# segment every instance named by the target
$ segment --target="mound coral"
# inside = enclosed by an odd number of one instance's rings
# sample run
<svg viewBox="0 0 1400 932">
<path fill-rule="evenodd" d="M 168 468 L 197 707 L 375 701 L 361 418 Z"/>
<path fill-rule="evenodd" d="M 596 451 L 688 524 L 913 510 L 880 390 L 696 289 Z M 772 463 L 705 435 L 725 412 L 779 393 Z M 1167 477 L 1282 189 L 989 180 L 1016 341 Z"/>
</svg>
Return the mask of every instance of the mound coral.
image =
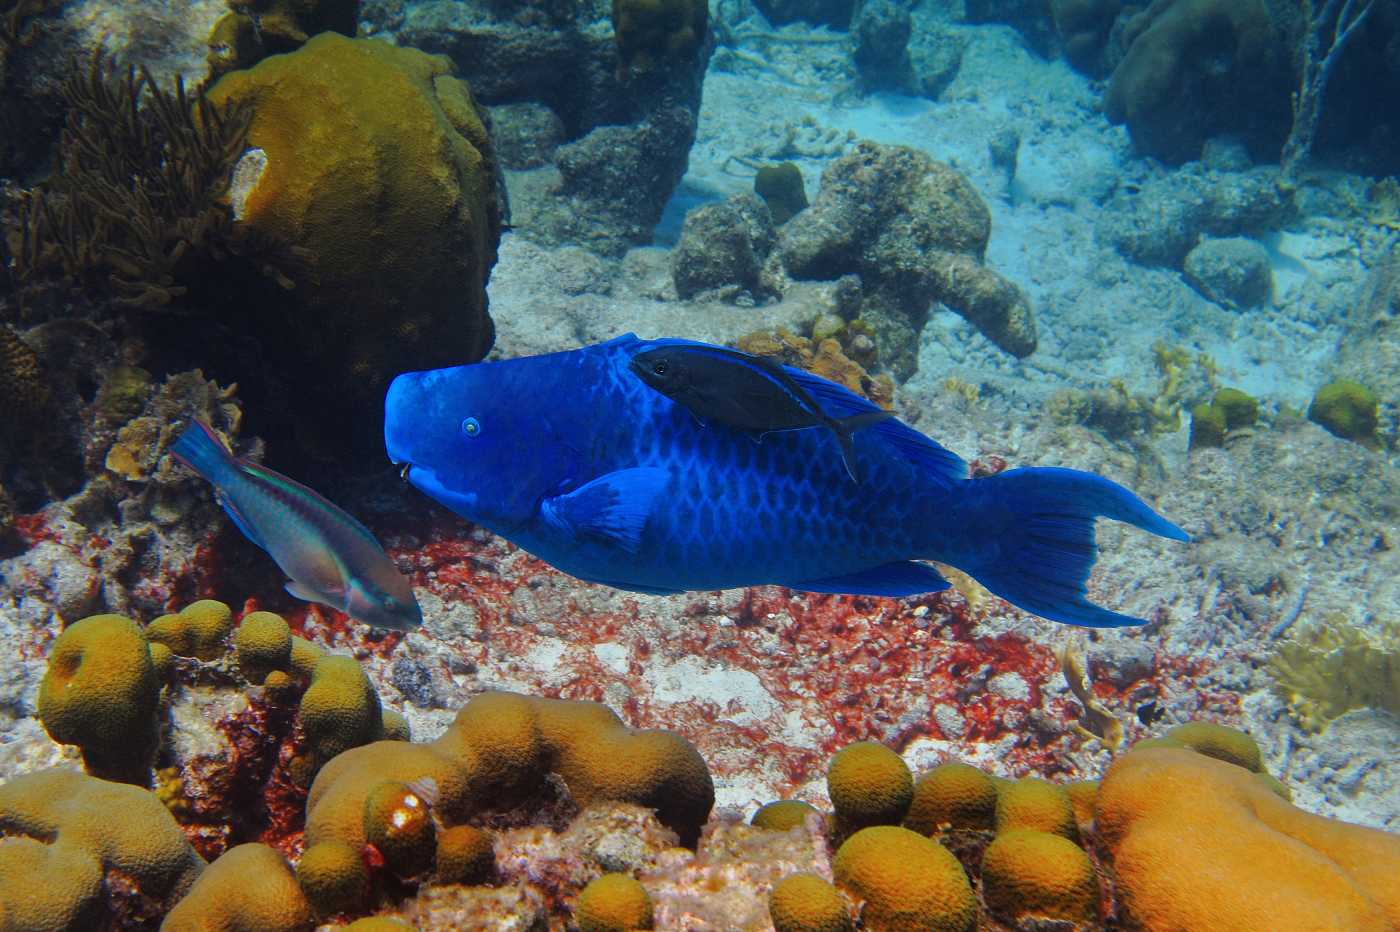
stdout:
<svg viewBox="0 0 1400 932">
<path fill-rule="evenodd" d="M 847 834 L 872 825 L 898 825 L 909 808 L 913 793 L 912 775 L 901 757 L 890 749 L 878 743 L 866 741 L 849 745 L 836 753 L 830 763 L 827 776 L 828 791 L 835 810 L 838 834 Z"/>
<path fill-rule="evenodd" d="M 804 824 L 810 814 L 819 814 L 819 810 L 807 803 L 799 800 L 780 800 L 768 803 L 758 809 L 751 818 L 751 824 L 756 827 L 776 831 L 787 831 Z"/>
<path fill-rule="evenodd" d="M 850 917 L 848 904 L 834 886 L 821 878 L 811 874 L 792 874 L 775 883 L 769 899 L 769 912 L 776 932 L 848 932 L 854 928 Z"/>
<path fill-rule="evenodd" d="M 192 886 L 204 866 L 171 815 L 154 794 L 133 786 L 101 780 L 72 771 L 53 769 L 20 776 L 0 786 L 0 904 L 0 915 L 7 929 L 87 929 L 116 927 L 139 918 L 131 910 L 170 908 Z"/>
<path fill-rule="evenodd" d="M 1104 111 L 1112 122 L 1126 124 L 1138 150 L 1176 164 L 1199 156 L 1205 138 L 1225 131 L 1243 135 L 1260 155 L 1278 153 L 1288 128 L 1288 74 L 1280 49 L 1284 46 L 1264 0 L 1157 0 L 1128 21 L 1124 34 L 1128 50 L 1111 75 L 1104 99 Z"/>
<path fill-rule="evenodd" d="M 912 801 L 904 821 L 904 826 L 926 836 L 946 828 L 984 830 L 993 828 L 997 804 L 997 787 L 992 778 L 979 769 L 964 763 L 954 761 L 941 764 L 922 776 L 914 785 Z"/>
<path fill-rule="evenodd" d="M 38 716 L 54 741 L 77 745 L 82 751 L 86 768 L 95 775 L 141 784 L 149 780 L 149 766 L 159 740 L 156 715 L 160 687 L 146 637 L 139 626 L 125 617 L 110 614 L 87 617 L 67 627 L 54 643 L 38 697 Z"/>
<path fill-rule="evenodd" d="M 691 745 L 670 732 L 629 730 L 608 708 L 594 703 L 532 698 L 509 693 L 485 693 L 468 702 L 442 737 L 426 745 L 381 741 L 352 749 L 332 759 L 317 775 L 308 799 L 305 837 L 308 845 L 339 844 L 356 851 L 367 842 L 367 802 L 388 780 L 413 785 L 427 777 L 437 785 L 433 811 L 443 824 L 453 827 L 479 815 L 508 808 L 545 789 L 550 773 L 559 775 L 580 807 L 601 800 L 629 802 L 655 809 L 659 820 L 678 834 L 683 843 L 693 846 L 713 804 L 713 785 L 703 760 Z M 459 871 L 451 863 L 437 866 L 444 878 Z M 449 841 L 439 840 L 438 850 L 450 850 Z"/>
<path fill-rule="evenodd" d="M 213 862 L 161 924 L 162 932 L 205 932 L 210 929 L 225 932 L 302 932 L 315 926 L 314 917 L 290 867 L 279 851 L 264 844 L 250 843 L 231 848 Z"/>
<path fill-rule="evenodd" d="M 396 781 L 385 781 L 371 790 L 365 801 L 363 823 L 366 840 L 377 849 L 388 869 L 401 877 L 410 878 L 423 873 L 433 865 L 437 849 L 435 825 L 428 808 L 428 802 L 407 785 Z"/>
<path fill-rule="evenodd" d="M 370 889 L 369 873 L 357 847 L 339 840 L 329 840 L 311 844 L 307 847 L 296 867 L 296 879 L 306 899 L 319 915 L 324 916 L 358 910 L 366 900 Z"/>
<path fill-rule="evenodd" d="M 1262 929 L 1289 932 L 1313 929 L 1381 930 L 1400 926 L 1400 837 L 1302 812 L 1280 798 L 1251 772 L 1185 749 L 1156 747 L 1134 750 L 1113 762 L 1101 784 L 1096 811 L 1096 827 L 1112 861 L 1120 907 L 1134 928 L 1229 932 Z"/>
<path fill-rule="evenodd" d="M 290 627 L 282 617 L 272 612 L 261 611 L 249 613 L 241 620 L 233 636 L 233 643 L 240 672 L 251 684 L 262 684 L 271 671 L 288 671 L 291 663 L 293 643 Z"/>
<path fill-rule="evenodd" d="M 318 764 L 326 762 L 347 749 L 379 740 L 383 737 L 383 715 L 379 697 L 362 668 L 353 658 L 329 655 L 321 659 L 314 668 L 310 683 L 302 697 L 300 705 L 301 725 Z"/>
<path fill-rule="evenodd" d="M 610 872 L 590 882 L 579 895 L 575 916 L 580 932 L 630 932 L 630 930 L 651 929 L 653 925 L 653 908 L 651 900 L 642 884 L 628 875 Z"/>
<path fill-rule="evenodd" d="M 1140 742 L 1134 747 L 1180 747 L 1257 772 L 1262 771 L 1262 755 L 1256 742 L 1246 733 L 1230 727 L 1207 722 L 1189 722 L 1173 728 L 1160 737 Z"/>
<path fill-rule="evenodd" d="M 438 832 L 436 854 L 436 879 L 438 883 L 479 884 L 488 882 L 495 872 L 494 836 L 489 832 L 469 825 L 458 825 Z"/>
<path fill-rule="evenodd" d="M 693 58 L 707 34 L 709 9 L 707 0 L 612 0 L 612 23 L 616 39 L 620 73 L 624 74 L 634 67 L 644 72 L 659 67 L 671 58 Z"/>
<path fill-rule="evenodd" d="M 1373 448 L 1377 447 L 1378 401 L 1371 391 L 1357 382 L 1343 380 L 1330 383 L 1319 389 L 1310 404 L 1307 414 L 1308 418 L 1339 438 L 1354 441 Z"/>
<path fill-rule="evenodd" d="M 1192 409 L 1190 444 L 1192 448 L 1221 446 L 1228 432 L 1252 426 L 1258 419 L 1258 401 L 1241 390 L 1225 388 L 1216 392 L 1211 402 L 1197 405 Z"/>
<path fill-rule="evenodd" d="M 226 639 L 232 628 L 232 612 L 227 604 L 214 600 L 201 600 L 187 606 L 177 613 L 161 616 L 150 622 L 146 629 L 146 637 L 153 643 L 163 644 L 176 655 L 196 658 L 207 661 L 214 660 L 226 651 Z"/>
<path fill-rule="evenodd" d="M 493 151 L 467 85 L 452 76 L 449 60 L 393 45 L 323 32 L 292 53 L 267 58 L 251 69 L 227 73 L 207 94 L 217 106 L 249 111 L 247 138 L 265 164 L 234 196 L 237 229 L 296 244 L 310 255 L 306 268 L 293 274 L 301 307 L 295 315 L 273 308 L 253 325 L 268 337 L 259 343 L 282 356 L 271 363 L 288 372 L 317 372 L 313 384 L 297 383 L 320 402 L 318 433 L 370 438 L 379 428 L 360 413 L 378 406 L 387 378 L 403 369 L 454 365 L 481 358 L 493 343 L 494 329 L 486 309 L 485 288 L 502 228 Z"/>
<path fill-rule="evenodd" d="M 754 178 L 753 191 L 768 205 L 774 225 L 780 225 L 808 206 L 802 174 L 797 165 L 791 161 L 773 165 L 762 165 L 757 170 Z"/>
<path fill-rule="evenodd" d="M 1092 862 L 1081 848 L 1061 836 L 1038 831 L 1016 829 L 998 834 L 984 852 L 981 869 L 982 894 L 989 909 L 997 915 L 1016 922 L 1031 919 L 1059 920 L 1086 923 L 1098 920 L 1099 888 Z"/>
<path fill-rule="evenodd" d="M 1074 808 L 1068 793 L 1063 787 L 1038 778 L 1028 777 L 1006 784 L 999 789 L 995 813 L 995 827 L 998 834 L 1016 829 L 1026 829 L 1055 834 L 1075 842 L 1078 838 Z"/>
<path fill-rule="evenodd" d="M 977 924 L 977 903 L 961 865 L 945 848 L 928 838 L 897 826 L 876 826 L 859 831 L 841 845 L 832 863 L 836 884 L 864 903 L 861 913 L 863 924 L 872 929 L 919 929 L 934 932 L 971 932 Z"/>
</svg>

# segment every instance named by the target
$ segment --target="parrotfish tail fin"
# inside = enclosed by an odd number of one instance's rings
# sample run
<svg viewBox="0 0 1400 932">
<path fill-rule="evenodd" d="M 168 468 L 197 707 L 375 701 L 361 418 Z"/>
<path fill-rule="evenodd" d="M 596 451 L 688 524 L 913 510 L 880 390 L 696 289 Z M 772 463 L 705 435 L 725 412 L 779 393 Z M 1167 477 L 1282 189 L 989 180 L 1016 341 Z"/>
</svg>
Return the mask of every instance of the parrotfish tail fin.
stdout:
<svg viewBox="0 0 1400 932">
<path fill-rule="evenodd" d="M 234 464 L 232 454 L 209 426 L 198 420 L 193 420 L 172 446 L 171 451 L 178 459 L 217 487 L 221 484 Z"/>
<path fill-rule="evenodd" d="M 1146 620 L 1103 609 L 1088 602 L 1085 585 L 1097 555 L 1094 530 L 1096 517 L 1106 517 L 1128 523 L 1165 538 L 1189 542 L 1189 535 L 1160 515 L 1127 488 L 1090 473 L 1064 468 L 1021 468 L 970 482 L 986 494 L 984 506 L 1009 512 L 1006 523 L 1000 525 L 994 560 L 971 571 L 975 578 L 993 593 L 1026 610 L 1057 622 L 1090 627 L 1113 627 L 1144 624 Z"/>
<path fill-rule="evenodd" d="M 893 417 L 893 412 L 885 411 L 871 411 L 832 420 L 830 425 L 839 442 L 844 465 L 851 479 L 857 483 L 861 482 L 853 446 L 852 435 L 860 429 L 879 423 Z"/>
</svg>

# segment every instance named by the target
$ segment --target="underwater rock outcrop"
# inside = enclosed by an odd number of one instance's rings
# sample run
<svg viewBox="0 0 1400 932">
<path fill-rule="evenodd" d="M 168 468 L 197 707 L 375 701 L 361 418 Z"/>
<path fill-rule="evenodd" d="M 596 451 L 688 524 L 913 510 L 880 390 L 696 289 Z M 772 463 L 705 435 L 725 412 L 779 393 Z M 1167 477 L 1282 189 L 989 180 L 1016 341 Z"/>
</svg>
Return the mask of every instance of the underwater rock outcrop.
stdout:
<svg viewBox="0 0 1400 932">
<path fill-rule="evenodd" d="M 1036 328 L 1029 301 L 1018 287 L 981 263 L 990 233 L 990 215 L 981 198 L 961 174 L 914 149 L 861 142 L 854 153 L 832 161 L 823 173 L 821 187 L 812 205 L 782 227 L 778 248 L 786 272 L 796 279 L 834 279 L 850 273 L 859 274 L 865 295 L 861 316 L 873 327 L 883 360 L 901 378 L 907 378 L 915 369 L 914 348 L 931 304 L 939 301 L 963 316 L 997 346 L 1018 357 L 1030 354 L 1036 346 Z"/>
<path fill-rule="evenodd" d="M 692 210 L 686 215 L 678 242 L 671 253 L 672 276 L 678 296 L 688 300 L 699 294 L 727 288 L 757 296 L 762 294 L 761 271 L 776 241 L 772 216 L 766 203 L 756 194 L 740 193 L 718 203 L 706 204 Z"/>
</svg>

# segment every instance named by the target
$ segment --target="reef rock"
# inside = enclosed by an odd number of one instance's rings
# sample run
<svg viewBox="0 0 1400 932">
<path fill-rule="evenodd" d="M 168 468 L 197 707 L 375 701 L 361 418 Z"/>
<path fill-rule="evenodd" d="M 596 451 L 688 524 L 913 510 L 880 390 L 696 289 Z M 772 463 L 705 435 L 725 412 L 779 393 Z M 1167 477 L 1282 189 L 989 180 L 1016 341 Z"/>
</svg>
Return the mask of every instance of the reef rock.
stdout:
<svg viewBox="0 0 1400 932">
<path fill-rule="evenodd" d="M 1185 257 L 1184 270 L 1187 281 L 1206 298 L 1229 307 L 1246 308 L 1262 305 L 1271 300 L 1273 291 L 1272 272 L 1267 251 L 1256 241 L 1241 237 L 1206 239 L 1196 246 Z"/>
<path fill-rule="evenodd" d="M 1002 349 L 1020 358 L 1036 348 L 1035 324 L 1029 302 L 1018 287 L 981 263 L 990 233 L 990 213 L 972 186 L 960 173 L 914 149 L 861 142 L 854 153 L 833 161 L 823 173 L 821 187 L 813 204 L 782 227 L 778 249 L 785 269 L 793 278 L 827 280 L 854 273 L 860 276 L 865 296 L 861 316 L 874 328 L 882 357 L 898 376 L 905 379 L 914 371 L 917 337 L 933 302 L 941 302 L 963 316 Z"/>
<path fill-rule="evenodd" d="M 760 274 L 763 264 L 776 241 L 773 223 L 768 206 L 758 195 L 744 192 L 719 203 L 702 205 L 689 212 L 685 219 L 679 241 L 672 253 L 672 275 L 678 295 L 684 300 L 702 292 L 733 286 L 754 294 L 760 290 Z"/>
</svg>

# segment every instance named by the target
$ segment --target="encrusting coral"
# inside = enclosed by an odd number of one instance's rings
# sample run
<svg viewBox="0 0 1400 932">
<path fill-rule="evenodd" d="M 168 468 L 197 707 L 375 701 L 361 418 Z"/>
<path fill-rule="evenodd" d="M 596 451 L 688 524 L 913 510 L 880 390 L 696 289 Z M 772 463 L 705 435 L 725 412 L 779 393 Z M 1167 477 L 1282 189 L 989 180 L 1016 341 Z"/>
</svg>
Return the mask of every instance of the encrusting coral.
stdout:
<svg viewBox="0 0 1400 932">
<path fill-rule="evenodd" d="M 635 878 L 619 873 L 608 873 L 590 882 L 579 895 L 575 916 L 580 932 L 627 932 L 653 928 L 653 905 L 645 888 Z"/>
<path fill-rule="evenodd" d="M 157 710 L 160 687 L 147 638 L 138 624 L 117 614 L 89 616 L 68 626 L 54 643 L 38 697 L 38 715 L 49 735 L 57 742 L 77 745 L 82 751 L 85 765 L 92 774 L 144 785 L 149 778 L 149 768 L 158 740 Z"/>
<path fill-rule="evenodd" d="M 209 865 L 186 895 L 167 916 L 161 926 L 161 932 L 207 932 L 214 929 L 223 932 L 303 932 L 315 926 L 315 917 L 287 861 L 276 849 L 264 844 L 248 843 L 231 848 Z"/>
<path fill-rule="evenodd" d="M 1258 929 L 1291 932 L 1313 929 L 1386 930 L 1400 925 L 1400 836 L 1307 814 L 1279 798 L 1264 782 L 1247 770 L 1184 748 L 1138 747 L 1114 761 L 1101 783 L 1096 809 L 1096 828 L 1111 858 L 1119 906 L 1133 927 L 1148 929 L 1188 929 L 1201 932 L 1244 932 Z"/>
<path fill-rule="evenodd" d="M 205 867 L 170 814 L 153 793 L 139 788 L 94 778 L 69 770 L 51 769 L 13 778 L 0 787 L 0 917 L 6 929 L 76 930 L 123 927 L 123 921 L 138 922 L 145 909 L 163 913 L 187 892 Z"/>
<path fill-rule="evenodd" d="M 875 826 L 861 830 L 842 843 L 832 863 L 836 885 L 864 903 L 861 914 L 866 926 L 873 929 L 919 929 L 934 932 L 970 932 L 977 924 L 977 903 L 966 875 L 958 860 L 937 842 L 898 826 Z"/>
</svg>

